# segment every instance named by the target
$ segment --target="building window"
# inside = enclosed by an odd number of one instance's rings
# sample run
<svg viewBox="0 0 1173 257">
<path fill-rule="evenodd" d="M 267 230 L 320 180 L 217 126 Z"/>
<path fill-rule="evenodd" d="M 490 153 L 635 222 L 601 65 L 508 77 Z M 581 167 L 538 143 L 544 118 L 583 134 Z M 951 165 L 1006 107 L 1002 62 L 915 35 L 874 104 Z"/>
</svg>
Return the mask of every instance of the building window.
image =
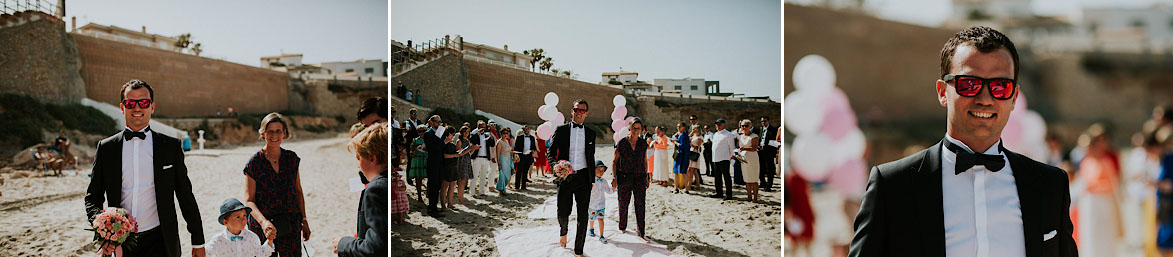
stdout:
<svg viewBox="0 0 1173 257">
<path fill-rule="evenodd" d="M 504 57 L 504 62 L 511 63 L 513 63 L 513 58 L 509 56 L 505 56 L 507 57 Z"/>
<path fill-rule="evenodd" d="M 698 86 L 694 85 L 693 85 L 689 88 L 692 88 L 689 90 L 698 90 Z"/>
<path fill-rule="evenodd" d="M 374 68 L 369 68 L 369 67 L 364 69 L 365 73 L 370 74 L 374 73 Z M 694 85 L 694 89 L 695 91 L 695 87 Z"/>
<path fill-rule="evenodd" d="M 350 72 L 354 72 L 354 69 L 345 69 L 345 72 L 349 73 Z"/>
<path fill-rule="evenodd" d="M 682 88 L 682 87 L 678 85 L 673 88 L 676 90 L 681 90 Z"/>
</svg>

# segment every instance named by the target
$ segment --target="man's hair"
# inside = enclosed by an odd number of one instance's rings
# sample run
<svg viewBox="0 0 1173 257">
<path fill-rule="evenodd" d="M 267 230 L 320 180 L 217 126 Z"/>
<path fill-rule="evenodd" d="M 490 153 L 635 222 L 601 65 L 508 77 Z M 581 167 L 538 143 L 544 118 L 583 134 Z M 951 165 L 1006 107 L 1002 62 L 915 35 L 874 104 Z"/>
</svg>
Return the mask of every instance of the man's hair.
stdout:
<svg viewBox="0 0 1173 257">
<path fill-rule="evenodd" d="M 385 119 L 389 118 L 388 117 L 388 100 L 383 97 L 376 97 L 372 98 L 369 98 L 363 101 L 359 110 L 357 113 L 357 119 L 361 119 L 371 114 L 376 114 Z"/>
<path fill-rule="evenodd" d="M 270 123 L 276 122 L 282 124 L 282 129 L 285 133 L 284 139 L 287 139 L 291 137 L 291 132 L 284 116 L 276 112 L 268 113 L 261 121 L 261 126 L 258 130 L 259 135 L 259 139 L 264 139 L 265 130 Z"/>
<path fill-rule="evenodd" d="M 441 121 L 436 121 L 437 119 L 441 119 L 440 115 L 433 115 L 431 116 L 430 116 L 428 120 L 429 122 L 434 121 L 439 122 Z"/>
<path fill-rule="evenodd" d="M 388 147 L 388 123 L 375 123 L 358 133 L 348 144 L 347 149 L 356 152 L 360 157 L 369 159 L 376 156 L 376 164 L 387 165 Z"/>
<path fill-rule="evenodd" d="M 409 110 L 409 114 L 416 114 L 418 112 L 417 108 L 412 108 Z"/>
<path fill-rule="evenodd" d="M 940 76 L 937 78 L 942 78 L 950 72 L 953 65 L 952 60 L 955 54 L 957 47 L 964 43 L 970 44 L 977 50 L 983 53 L 990 53 L 1004 47 L 1010 52 L 1013 62 L 1014 78 L 1016 81 L 1019 74 L 1020 65 L 1018 53 L 1012 41 L 1006 36 L 1000 32 L 991 28 L 984 26 L 973 26 L 960 31 L 952 36 L 946 43 L 940 54 Z"/>
<path fill-rule="evenodd" d="M 589 110 L 589 105 L 586 100 L 582 99 L 578 99 L 573 102 L 574 107 L 573 105 L 572 108 L 573 108 L 579 104 L 581 104 L 586 105 L 588 110 Z"/>
<path fill-rule="evenodd" d="M 690 115 L 689 118 L 692 119 L 696 119 L 698 118 L 697 115 L 693 114 L 694 115 Z"/>
<path fill-rule="evenodd" d="M 128 82 L 123 85 L 120 90 L 120 102 L 126 100 L 125 97 L 128 89 L 133 90 L 141 88 L 146 88 L 149 92 L 151 101 L 154 102 L 154 93 L 152 87 L 147 83 L 143 81 L 135 79 Z"/>
</svg>

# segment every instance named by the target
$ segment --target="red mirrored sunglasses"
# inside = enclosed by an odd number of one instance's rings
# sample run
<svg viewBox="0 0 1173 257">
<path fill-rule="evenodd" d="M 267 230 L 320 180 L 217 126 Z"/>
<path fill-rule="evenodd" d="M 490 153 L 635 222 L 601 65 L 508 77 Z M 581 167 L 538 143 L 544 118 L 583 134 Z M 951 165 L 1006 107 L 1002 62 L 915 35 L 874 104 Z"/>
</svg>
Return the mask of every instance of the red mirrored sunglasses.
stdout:
<svg viewBox="0 0 1173 257">
<path fill-rule="evenodd" d="M 586 109 L 572 108 L 572 111 L 575 113 L 579 114 L 586 113 L 587 111 Z"/>
<path fill-rule="evenodd" d="M 1015 80 L 1004 78 L 997 78 L 989 79 L 968 75 L 956 75 L 950 74 L 944 76 L 943 81 L 955 81 L 955 89 L 959 95 L 967 97 L 973 97 L 980 93 L 983 86 L 988 86 L 990 94 L 994 99 L 1005 100 L 1010 99 L 1014 94 L 1017 88 Z"/>
<path fill-rule="evenodd" d="M 122 101 L 122 105 L 127 109 L 134 109 L 137 104 L 138 108 L 145 109 L 149 108 L 152 102 L 152 100 L 148 99 L 127 99 Z"/>
</svg>

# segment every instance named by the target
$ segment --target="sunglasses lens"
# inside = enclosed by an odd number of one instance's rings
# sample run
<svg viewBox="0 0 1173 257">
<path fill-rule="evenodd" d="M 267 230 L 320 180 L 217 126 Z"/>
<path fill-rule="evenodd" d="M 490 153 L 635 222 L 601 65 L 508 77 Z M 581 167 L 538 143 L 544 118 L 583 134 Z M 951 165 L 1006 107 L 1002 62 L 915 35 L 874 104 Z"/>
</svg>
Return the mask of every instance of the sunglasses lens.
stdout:
<svg viewBox="0 0 1173 257">
<path fill-rule="evenodd" d="M 959 95 L 970 97 L 977 95 L 980 91 L 982 83 L 981 79 L 969 78 L 958 78 L 956 85 L 956 90 Z"/>
<path fill-rule="evenodd" d="M 1008 99 L 1013 95 L 1015 87 L 1014 82 L 1009 80 L 995 80 L 990 82 L 990 86 L 991 94 L 994 98 L 1003 100 Z"/>
<path fill-rule="evenodd" d="M 141 99 L 143 100 L 138 100 L 138 104 L 140 108 L 149 108 L 151 104 L 151 101 L 147 99 Z"/>
</svg>

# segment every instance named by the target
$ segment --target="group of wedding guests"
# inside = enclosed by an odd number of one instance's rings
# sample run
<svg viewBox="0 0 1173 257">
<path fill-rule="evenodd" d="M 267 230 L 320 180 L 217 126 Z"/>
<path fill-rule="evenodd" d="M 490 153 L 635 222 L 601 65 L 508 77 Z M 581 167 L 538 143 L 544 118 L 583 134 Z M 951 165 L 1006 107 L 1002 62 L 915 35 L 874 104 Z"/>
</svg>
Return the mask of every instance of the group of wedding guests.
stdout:
<svg viewBox="0 0 1173 257">
<path fill-rule="evenodd" d="M 778 149 L 781 141 L 781 128 L 770 124 L 768 117 L 760 117 L 760 128 L 747 118 L 737 122 L 737 127 L 729 128 L 724 119 L 717 119 L 711 126 L 698 124 L 697 115 L 691 115 L 688 122 L 677 123 L 675 133 L 668 137 L 666 127 L 645 128 L 641 126 L 640 138 L 647 141 L 651 154 L 647 155 L 649 165 L 645 167 L 653 182 L 665 187 L 671 184 L 675 189 L 674 193 L 688 193 L 692 191 L 691 187 L 705 185 L 700 173 L 702 167 L 706 175 L 713 176 L 716 193 L 711 197 L 732 200 L 733 184 L 745 185 L 747 200 L 755 203 L 760 199 L 759 190 L 773 191 L 777 168 Z"/>
<path fill-rule="evenodd" d="M 170 136 L 152 132 L 149 121 L 156 107 L 153 88 L 143 80 L 133 80 L 120 87 L 120 108 L 125 117 L 125 130 L 99 142 L 91 177 L 84 199 L 87 218 L 92 222 L 105 206 L 125 209 L 138 222 L 137 245 L 124 247 L 123 256 L 181 256 L 176 214 L 184 216 L 191 239 L 191 256 L 301 256 L 303 240 L 310 240 L 311 224 L 306 214 L 305 195 L 302 189 L 300 159 L 296 153 L 280 146 L 291 136 L 288 119 L 279 113 L 270 113 L 262 119 L 258 133 L 264 144 L 243 166 L 245 202 L 232 197 L 223 201 L 217 221 L 226 228 L 205 242 L 201 218 L 179 140 Z M 388 252 L 387 222 L 388 170 L 387 156 L 390 127 L 385 123 L 387 115 L 387 99 L 375 98 L 365 100 L 357 116 L 365 127 L 347 144 L 349 151 L 354 152 L 359 164 L 360 176 L 367 182 L 361 196 L 356 221 L 358 228 L 354 236 L 337 236 L 332 241 L 332 251 L 339 256 L 386 256 Z"/>
<path fill-rule="evenodd" d="M 509 188 L 525 191 L 532 176 L 545 176 L 548 171 L 544 156 L 546 142 L 535 136 L 528 125 L 517 131 L 499 126 L 493 121 L 478 120 L 475 125 L 468 123 L 458 126 L 445 123 L 439 115 L 430 116 L 425 123 L 419 119 L 418 110 L 410 109 L 409 119 L 393 123 L 391 127 L 402 128 L 393 138 L 391 144 L 397 147 L 392 155 L 403 156 L 403 161 L 394 163 L 406 169 L 407 183 L 415 185 L 416 199 L 422 202 L 426 191 L 428 202 L 428 215 L 439 217 L 445 216 L 440 212 L 449 211 L 457 204 L 467 204 L 465 195 L 486 195 L 494 192 L 500 196 L 506 195 Z M 395 222 L 403 222 L 402 217 L 409 209 L 405 188 L 399 188 L 393 196 L 392 216 L 397 217 Z"/>
</svg>

